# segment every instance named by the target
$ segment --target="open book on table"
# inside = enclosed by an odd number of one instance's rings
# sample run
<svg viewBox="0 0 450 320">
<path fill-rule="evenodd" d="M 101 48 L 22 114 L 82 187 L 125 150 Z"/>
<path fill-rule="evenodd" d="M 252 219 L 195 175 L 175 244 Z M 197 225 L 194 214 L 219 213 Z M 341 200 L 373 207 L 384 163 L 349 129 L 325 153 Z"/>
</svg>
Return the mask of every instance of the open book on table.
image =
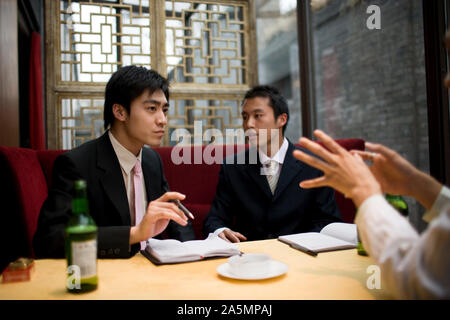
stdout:
<svg viewBox="0 0 450 320">
<path fill-rule="evenodd" d="M 314 232 L 310 232 L 279 236 L 278 239 L 294 248 L 315 256 L 319 252 L 356 248 L 357 244 L 357 230 L 355 224 L 343 223 L 331 223 L 323 228 L 320 233 Z"/>
<path fill-rule="evenodd" d="M 156 265 L 167 264 L 195 261 L 211 257 L 225 257 L 240 254 L 240 250 L 236 244 L 230 243 L 212 234 L 210 234 L 206 240 L 194 240 L 183 242 L 171 239 L 162 240 L 154 239 L 148 239 L 146 248 L 140 252 Z"/>
</svg>

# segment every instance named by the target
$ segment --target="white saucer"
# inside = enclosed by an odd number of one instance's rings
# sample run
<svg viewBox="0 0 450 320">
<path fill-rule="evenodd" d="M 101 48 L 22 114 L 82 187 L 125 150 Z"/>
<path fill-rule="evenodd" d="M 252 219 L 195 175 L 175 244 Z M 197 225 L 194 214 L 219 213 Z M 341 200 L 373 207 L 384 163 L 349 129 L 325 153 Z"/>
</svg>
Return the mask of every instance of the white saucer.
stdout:
<svg viewBox="0 0 450 320">
<path fill-rule="evenodd" d="M 243 280 L 259 280 L 271 278 L 279 276 L 287 272 L 288 266 L 281 262 L 274 260 L 270 260 L 267 273 L 260 275 L 237 275 L 230 272 L 230 266 L 228 262 L 222 264 L 217 267 L 217 272 L 222 276 L 229 278 Z"/>
</svg>

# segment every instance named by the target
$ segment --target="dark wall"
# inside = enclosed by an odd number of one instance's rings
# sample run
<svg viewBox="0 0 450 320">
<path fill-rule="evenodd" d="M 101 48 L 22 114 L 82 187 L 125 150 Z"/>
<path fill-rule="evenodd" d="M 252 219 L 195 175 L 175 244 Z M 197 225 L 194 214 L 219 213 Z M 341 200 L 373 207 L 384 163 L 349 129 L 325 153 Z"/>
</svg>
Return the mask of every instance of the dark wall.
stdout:
<svg viewBox="0 0 450 320">
<path fill-rule="evenodd" d="M 330 133 L 336 138 L 358 137 L 369 141 L 382 143 L 396 150 L 421 170 L 429 172 L 428 130 L 424 40 L 422 1 L 398 0 L 393 1 L 379 0 L 363 0 L 351 2 L 343 0 L 334 0 L 328 6 L 313 14 L 313 21 L 316 97 L 317 105 L 315 109 L 317 118 L 316 126 Z M 381 10 L 381 30 L 369 30 L 366 26 L 367 15 L 366 10 L 369 4 L 377 4 Z M 421 218 L 424 210 L 409 198 L 411 212 L 410 219 L 419 230 L 424 228 Z"/>
</svg>

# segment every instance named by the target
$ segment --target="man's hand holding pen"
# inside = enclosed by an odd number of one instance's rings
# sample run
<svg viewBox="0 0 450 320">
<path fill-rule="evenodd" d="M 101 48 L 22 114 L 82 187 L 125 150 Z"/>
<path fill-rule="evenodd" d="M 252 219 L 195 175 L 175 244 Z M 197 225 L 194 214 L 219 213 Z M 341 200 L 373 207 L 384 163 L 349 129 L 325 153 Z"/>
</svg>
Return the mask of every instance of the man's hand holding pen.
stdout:
<svg viewBox="0 0 450 320">
<path fill-rule="evenodd" d="M 193 215 L 180 201 L 181 200 L 176 199 L 174 200 L 168 200 L 171 202 L 175 203 L 178 207 L 180 209 L 191 219 L 194 220 L 194 216 Z"/>
<path fill-rule="evenodd" d="M 167 192 L 159 198 L 149 203 L 145 214 L 140 224 L 136 226 L 131 227 L 130 234 L 130 244 L 138 243 L 138 242 L 146 240 L 159 234 L 165 230 L 170 220 L 172 220 L 183 226 L 186 226 L 188 218 L 176 202 L 180 204 L 179 200 L 184 200 L 186 196 L 177 192 Z M 192 220 L 193 218 L 192 214 L 183 206 L 189 216 L 190 213 Z"/>
</svg>

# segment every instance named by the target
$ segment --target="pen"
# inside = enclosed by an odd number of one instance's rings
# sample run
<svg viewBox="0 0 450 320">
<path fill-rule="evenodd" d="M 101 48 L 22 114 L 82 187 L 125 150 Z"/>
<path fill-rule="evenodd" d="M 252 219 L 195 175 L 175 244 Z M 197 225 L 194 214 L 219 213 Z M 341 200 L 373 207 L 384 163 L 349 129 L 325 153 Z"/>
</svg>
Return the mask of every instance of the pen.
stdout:
<svg viewBox="0 0 450 320">
<path fill-rule="evenodd" d="M 172 202 L 176 204 L 180 209 L 184 213 L 188 216 L 193 220 L 194 220 L 194 217 L 192 213 L 177 199 L 175 200 L 170 200 L 170 202 Z"/>
<path fill-rule="evenodd" d="M 169 200 L 169 202 L 172 202 L 176 204 L 180 209 L 185 214 L 190 218 L 193 220 L 194 220 L 194 217 L 192 213 L 177 199 L 175 200 Z M 169 192 L 169 191 L 168 187 L 163 187 L 164 192 Z"/>
</svg>

